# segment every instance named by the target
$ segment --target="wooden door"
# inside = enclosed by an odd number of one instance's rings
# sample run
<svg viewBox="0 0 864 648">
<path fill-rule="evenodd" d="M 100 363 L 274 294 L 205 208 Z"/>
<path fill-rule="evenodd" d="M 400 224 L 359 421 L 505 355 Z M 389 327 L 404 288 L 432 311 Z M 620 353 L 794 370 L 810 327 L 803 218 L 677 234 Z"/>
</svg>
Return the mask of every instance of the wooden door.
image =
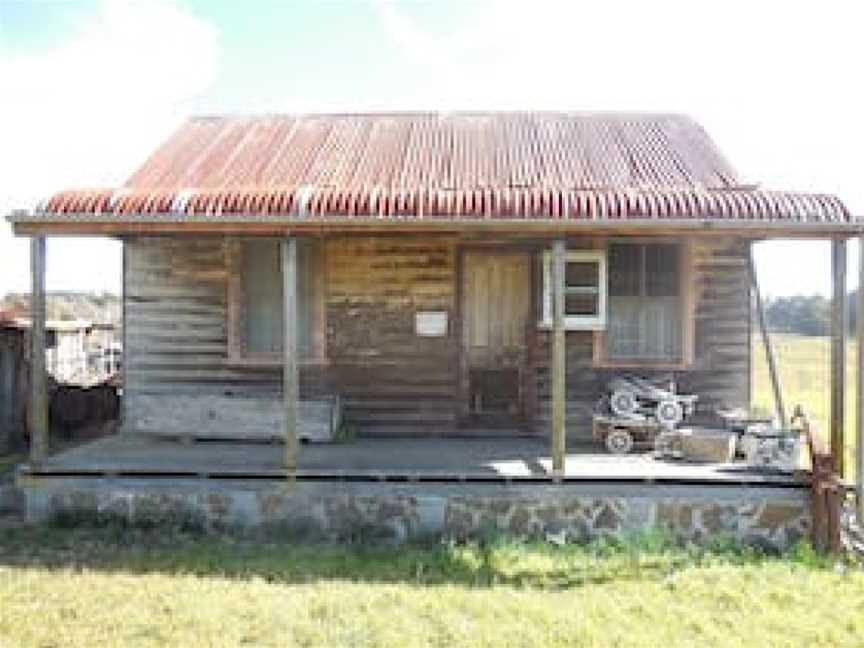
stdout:
<svg viewBox="0 0 864 648">
<path fill-rule="evenodd" d="M 463 348 L 463 414 L 506 416 L 521 418 L 523 411 L 527 335 L 530 313 L 531 262 L 528 253 L 505 253 L 467 252 L 464 257 L 463 270 L 462 338 Z"/>
</svg>

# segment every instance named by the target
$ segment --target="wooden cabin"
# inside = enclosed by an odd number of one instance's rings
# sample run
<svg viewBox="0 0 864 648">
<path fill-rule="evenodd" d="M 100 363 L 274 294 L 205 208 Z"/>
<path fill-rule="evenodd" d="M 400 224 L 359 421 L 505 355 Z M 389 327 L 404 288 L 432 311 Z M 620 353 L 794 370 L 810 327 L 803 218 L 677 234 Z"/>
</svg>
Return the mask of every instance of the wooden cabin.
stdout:
<svg viewBox="0 0 864 648">
<path fill-rule="evenodd" d="M 124 246 L 124 432 L 202 438 L 329 438 L 341 429 L 362 437 L 532 436 L 589 442 L 592 410 L 610 375 L 623 372 L 672 377 L 681 391 L 700 395 L 699 408 L 750 407 L 752 296 L 751 243 L 770 237 L 829 237 L 840 246 L 862 227 L 834 196 L 768 191 L 740 178 L 698 123 L 682 115 L 607 113 L 431 113 L 191 118 L 119 189 L 61 191 L 34 210 L 10 217 L 17 234 L 33 236 L 37 264 L 43 235 L 102 235 L 120 238 Z"/>
<path fill-rule="evenodd" d="M 361 436 L 508 434 L 548 434 L 550 416 L 551 242 L 539 235 L 315 233 L 296 242 L 297 322 L 301 437 L 327 435 L 304 427 L 320 424 L 321 403 L 340 401 L 343 421 Z M 284 426 L 281 409 L 283 286 L 280 264 L 286 262 L 277 236 L 138 236 L 126 240 L 126 426 L 129 430 L 208 437 L 279 437 Z M 725 238 L 596 236 L 589 232 L 567 239 L 565 305 L 568 434 L 575 439 L 590 440 L 590 415 L 611 373 L 674 374 L 682 390 L 700 394 L 702 406 L 750 404 L 750 343 L 749 242 Z"/>
<path fill-rule="evenodd" d="M 111 511 L 131 522 L 189 512 L 213 525 L 284 524 L 303 534 L 313 527 L 327 539 L 353 538 L 369 529 L 395 540 L 437 532 L 460 538 L 494 527 L 515 534 L 565 533 L 572 539 L 662 526 L 689 542 L 725 533 L 744 541 L 786 549 L 810 531 L 817 546 L 838 546 L 844 451 L 846 241 L 864 228 L 834 196 L 765 190 L 739 177 L 698 124 L 680 115 L 545 113 L 417 114 L 196 117 L 186 123 L 120 188 L 63 191 L 30 211 L 10 215 L 16 234 L 31 237 L 33 292 L 30 399 L 31 460 L 18 471 L 30 520 L 83 508 L 101 516 Z M 720 463 L 697 465 L 604 455 L 589 448 L 591 412 L 608 379 L 621 373 L 672 378 L 680 391 L 698 395 L 701 412 L 750 404 L 752 306 L 758 293 L 751 260 L 751 244 L 774 236 L 831 239 L 833 266 L 830 452 L 813 440 L 813 474 L 771 474 Z M 124 405 L 122 433 L 49 456 L 45 364 L 45 236 L 104 235 L 123 241 Z M 859 292 L 859 339 L 864 349 L 864 293 Z M 302 439 L 325 441 L 335 438 L 354 443 L 299 445 Z M 784 412 L 779 381 L 774 384 L 778 412 Z M 260 440 L 282 439 L 284 452 Z M 864 474 L 864 452 L 858 452 L 858 475 Z"/>
</svg>

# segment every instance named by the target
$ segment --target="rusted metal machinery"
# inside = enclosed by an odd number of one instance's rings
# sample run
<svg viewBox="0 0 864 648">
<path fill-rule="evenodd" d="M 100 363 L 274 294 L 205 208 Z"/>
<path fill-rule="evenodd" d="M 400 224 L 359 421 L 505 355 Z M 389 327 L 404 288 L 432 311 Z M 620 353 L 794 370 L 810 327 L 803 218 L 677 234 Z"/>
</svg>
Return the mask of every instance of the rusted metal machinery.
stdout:
<svg viewBox="0 0 864 648">
<path fill-rule="evenodd" d="M 615 454 L 627 454 L 637 446 L 654 448 L 655 439 L 661 432 L 672 430 L 693 414 L 698 396 L 676 394 L 674 384 L 667 382 L 662 385 L 637 376 L 614 377 L 607 385 L 607 391 L 599 400 L 594 418 L 593 433 L 595 439 L 602 442 L 609 452 Z"/>
</svg>

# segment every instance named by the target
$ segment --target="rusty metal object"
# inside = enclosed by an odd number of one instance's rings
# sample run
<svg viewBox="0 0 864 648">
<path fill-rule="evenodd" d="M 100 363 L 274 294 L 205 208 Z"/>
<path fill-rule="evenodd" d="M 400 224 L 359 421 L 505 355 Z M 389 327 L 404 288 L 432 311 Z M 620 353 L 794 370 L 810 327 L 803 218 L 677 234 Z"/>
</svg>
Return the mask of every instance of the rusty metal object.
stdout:
<svg viewBox="0 0 864 648">
<path fill-rule="evenodd" d="M 820 551 L 835 554 L 841 552 L 841 512 L 845 491 L 842 480 L 835 470 L 835 465 L 830 444 L 823 439 L 816 427 L 799 404 L 793 413 L 792 420 L 800 424 L 809 446 L 811 459 L 812 513 L 812 541 L 815 548 Z"/>
<path fill-rule="evenodd" d="M 420 192 L 410 195 L 395 190 L 358 188 L 343 192 L 336 201 L 329 188 L 316 188 L 305 194 L 305 208 L 297 212 L 299 188 L 283 187 L 276 189 L 252 190 L 200 190 L 179 214 L 170 209 L 182 192 L 142 189 L 126 192 L 114 201 L 115 190 L 73 190 L 56 194 L 43 206 L 46 214 L 93 214 L 121 218 L 144 214 L 169 214 L 180 220 L 186 215 L 223 216 L 227 221 L 234 215 L 270 217 L 287 216 L 323 221 L 347 218 L 376 218 L 384 220 L 418 220 L 444 218 L 459 220 L 494 219 L 587 221 L 621 219 L 669 219 L 767 222 L 786 221 L 808 223 L 851 222 L 851 216 L 839 199 L 828 195 L 764 191 L 683 189 L 677 188 L 659 189 L 583 190 L 550 189 L 545 192 L 549 200 L 532 201 L 532 192 L 525 189 L 479 189 L 461 192 Z M 693 201 L 700 207 L 697 211 L 692 208 Z"/>
</svg>

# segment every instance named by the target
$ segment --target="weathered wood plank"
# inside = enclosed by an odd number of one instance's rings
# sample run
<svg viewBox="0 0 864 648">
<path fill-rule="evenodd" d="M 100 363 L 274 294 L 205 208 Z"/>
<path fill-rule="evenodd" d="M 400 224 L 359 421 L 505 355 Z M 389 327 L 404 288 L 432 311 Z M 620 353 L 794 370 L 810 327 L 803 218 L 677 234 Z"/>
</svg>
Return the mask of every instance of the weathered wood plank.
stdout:
<svg viewBox="0 0 864 648">
<path fill-rule="evenodd" d="M 566 355 L 564 323 L 565 293 L 566 243 L 564 239 L 556 239 L 552 245 L 552 259 L 551 268 L 552 284 L 553 322 L 551 359 L 552 371 L 552 418 L 551 439 L 552 469 L 554 474 L 563 475 L 566 438 Z"/>
<path fill-rule="evenodd" d="M 378 237 L 330 239 L 326 244 L 326 291 L 329 365 L 334 389 L 353 402 L 345 417 L 362 435 L 374 430 L 400 428 L 422 434 L 439 431 L 445 417 L 447 426 L 452 429 L 452 412 L 435 407 L 435 422 L 424 422 L 430 400 L 451 399 L 451 409 L 455 410 L 452 400 L 457 378 L 457 339 L 454 334 L 456 263 L 451 239 L 419 240 Z M 445 311 L 448 319 L 448 335 L 432 338 L 417 337 L 414 328 L 416 311 Z M 407 403 L 410 407 L 379 407 L 381 401 Z"/>
<path fill-rule="evenodd" d="M 830 329 L 831 333 L 831 382 L 830 386 L 831 450 L 836 473 L 842 477 L 844 473 L 845 455 L 845 403 L 846 371 L 847 309 L 846 280 L 846 239 L 836 238 L 832 240 L 832 293 Z"/>
<path fill-rule="evenodd" d="M 285 446 L 284 453 L 285 467 L 290 471 L 296 470 L 299 445 L 299 379 L 298 356 L 298 274 L 297 241 L 296 237 L 290 237 L 281 243 L 281 257 L 283 300 L 283 374 L 284 440 Z"/>
<path fill-rule="evenodd" d="M 147 307 L 148 305 L 137 304 L 135 308 L 130 308 L 131 319 L 127 326 L 131 330 L 139 330 L 143 332 L 170 329 L 182 329 L 197 330 L 203 328 L 212 328 L 227 332 L 225 317 L 226 310 L 221 307 L 209 312 L 199 312 L 193 313 L 181 312 L 167 308 L 158 311 Z"/>
<path fill-rule="evenodd" d="M 49 450 L 49 434 L 47 378 L 45 359 L 46 337 L 46 306 L 45 283 L 46 261 L 46 242 L 44 236 L 33 236 L 31 240 L 31 313 L 30 346 L 30 363 L 31 367 L 30 384 L 29 424 L 30 438 L 30 457 L 33 462 L 38 462 L 47 457 Z"/>
<path fill-rule="evenodd" d="M 224 324 L 227 309 L 225 304 L 221 302 L 196 300 L 192 301 L 166 300 L 133 300 L 129 299 L 129 313 L 135 318 L 130 324 L 134 325 L 151 318 L 157 322 L 174 321 L 182 321 L 193 323 L 215 321 Z"/>
<path fill-rule="evenodd" d="M 131 423 L 126 431 L 130 433 L 201 438 L 246 439 L 250 438 L 284 440 L 286 424 L 284 402 L 280 395 L 276 394 L 269 398 L 257 398 L 217 395 L 173 395 L 163 394 L 151 395 L 137 394 L 127 405 Z M 324 441 L 330 440 L 334 431 L 335 409 L 339 406 L 333 398 L 299 401 L 297 437 L 301 440 Z"/>
</svg>

